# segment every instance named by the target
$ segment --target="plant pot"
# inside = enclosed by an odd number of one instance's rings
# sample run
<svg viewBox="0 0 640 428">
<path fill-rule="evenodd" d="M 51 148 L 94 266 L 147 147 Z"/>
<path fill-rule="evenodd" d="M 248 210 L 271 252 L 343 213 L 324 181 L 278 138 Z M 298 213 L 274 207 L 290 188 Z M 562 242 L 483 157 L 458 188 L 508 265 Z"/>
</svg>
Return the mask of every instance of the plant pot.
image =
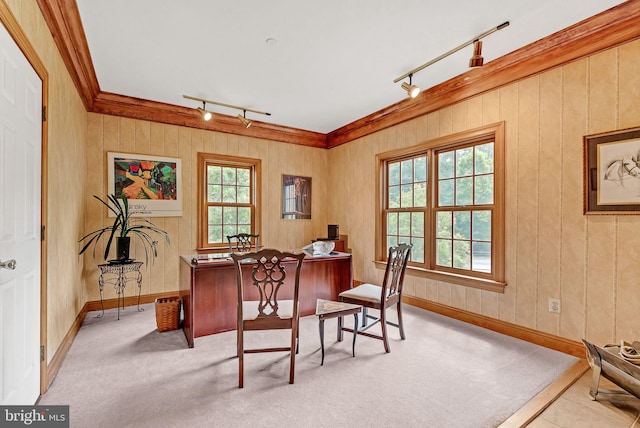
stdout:
<svg viewBox="0 0 640 428">
<path fill-rule="evenodd" d="M 116 244 L 116 256 L 118 260 L 128 260 L 130 251 L 130 237 L 117 237 Z"/>
</svg>

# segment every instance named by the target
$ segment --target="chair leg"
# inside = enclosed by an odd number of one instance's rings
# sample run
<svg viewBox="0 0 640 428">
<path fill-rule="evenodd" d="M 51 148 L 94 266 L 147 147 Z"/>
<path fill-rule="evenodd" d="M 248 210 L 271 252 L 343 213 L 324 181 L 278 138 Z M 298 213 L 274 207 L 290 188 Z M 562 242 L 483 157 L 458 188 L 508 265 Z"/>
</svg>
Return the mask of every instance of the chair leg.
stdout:
<svg viewBox="0 0 640 428">
<path fill-rule="evenodd" d="M 343 333 L 342 329 L 343 325 L 343 317 L 338 317 L 337 328 L 337 341 L 340 342 L 343 340 Z"/>
<path fill-rule="evenodd" d="M 296 349 L 295 353 L 298 354 L 299 352 L 299 329 L 297 329 L 296 340 Z"/>
<path fill-rule="evenodd" d="M 291 343 L 290 362 L 290 372 L 289 383 L 292 384 L 294 383 L 295 365 L 295 357 L 296 353 L 295 349 L 297 345 L 298 331 L 298 325 L 294 324 L 292 328 L 295 331 L 292 331 Z"/>
<path fill-rule="evenodd" d="M 243 331 L 241 326 L 237 330 L 237 354 L 239 362 L 239 388 L 243 388 L 243 374 L 244 358 L 243 335 Z"/>
<path fill-rule="evenodd" d="M 362 328 L 366 327 L 367 323 L 367 308 L 365 307 L 363 307 L 362 312 L 362 325 L 361 323 Z"/>
<path fill-rule="evenodd" d="M 384 307 L 380 309 L 380 321 L 382 333 L 382 338 L 384 345 L 386 354 L 390 352 L 387 335 L 386 309 Z"/>
<path fill-rule="evenodd" d="M 403 324 L 402 311 L 401 307 L 401 303 L 400 300 L 397 304 L 397 310 L 398 324 L 400 332 L 400 336 L 403 341 L 405 338 L 405 334 Z"/>
</svg>

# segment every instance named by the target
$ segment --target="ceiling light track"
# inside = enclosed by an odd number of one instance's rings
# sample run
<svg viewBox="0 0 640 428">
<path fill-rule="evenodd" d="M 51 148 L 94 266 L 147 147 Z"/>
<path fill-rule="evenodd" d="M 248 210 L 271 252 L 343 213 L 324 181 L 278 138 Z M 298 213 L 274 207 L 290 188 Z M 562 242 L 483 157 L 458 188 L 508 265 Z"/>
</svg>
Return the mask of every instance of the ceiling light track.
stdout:
<svg viewBox="0 0 640 428">
<path fill-rule="evenodd" d="M 215 101 L 194 97 L 186 95 L 183 95 L 183 98 L 197 101 L 201 101 L 203 104 L 202 108 L 199 107 L 195 109 L 200 112 L 204 120 L 209 121 L 212 117 L 212 113 L 206 110 L 206 104 L 211 104 L 225 107 L 240 110 L 244 113 L 236 115 L 238 119 L 247 129 L 251 125 L 252 121 L 246 118 L 246 112 L 250 112 L 270 116 L 271 113 L 261 111 L 248 108 Z"/>
<path fill-rule="evenodd" d="M 412 85 L 411 81 L 414 74 L 435 63 L 472 44 L 474 44 L 474 54 L 469 63 L 469 67 L 477 67 L 482 66 L 483 60 L 481 53 L 482 46 L 481 39 L 497 31 L 507 27 L 510 23 L 507 21 L 481 34 L 432 60 L 394 79 L 394 83 L 396 83 L 408 77 L 409 77 L 409 84 L 403 82 L 401 86 L 405 90 L 411 98 L 415 98 L 418 94 L 420 90 L 417 86 Z"/>
</svg>

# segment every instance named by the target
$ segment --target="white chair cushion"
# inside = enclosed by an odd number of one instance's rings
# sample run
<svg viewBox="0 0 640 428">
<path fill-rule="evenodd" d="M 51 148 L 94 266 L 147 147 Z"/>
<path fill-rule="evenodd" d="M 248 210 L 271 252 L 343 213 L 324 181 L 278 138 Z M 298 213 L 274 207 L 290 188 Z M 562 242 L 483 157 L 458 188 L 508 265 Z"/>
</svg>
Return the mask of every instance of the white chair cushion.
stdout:
<svg viewBox="0 0 640 428">
<path fill-rule="evenodd" d="M 379 286 L 367 283 L 364 283 L 354 288 L 350 289 L 344 291 L 339 294 L 340 297 L 357 299 L 371 302 L 375 303 L 379 303 L 381 298 L 382 288 Z"/>
<path fill-rule="evenodd" d="M 258 301 L 243 301 L 243 320 L 254 320 L 258 317 L 259 313 L 258 306 L 260 302 Z M 278 317 L 282 319 L 293 318 L 293 300 L 282 300 L 278 302 Z M 267 306 L 264 310 L 267 316 L 270 312 L 271 308 Z"/>
</svg>

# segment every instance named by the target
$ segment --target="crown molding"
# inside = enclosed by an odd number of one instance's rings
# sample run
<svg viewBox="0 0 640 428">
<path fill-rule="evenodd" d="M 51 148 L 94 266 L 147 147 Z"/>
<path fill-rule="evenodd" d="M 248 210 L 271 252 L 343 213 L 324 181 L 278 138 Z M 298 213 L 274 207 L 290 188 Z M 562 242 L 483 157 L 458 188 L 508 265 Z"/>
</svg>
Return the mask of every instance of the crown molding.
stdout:
<svg viewBox="0 0 640 428">
<path fill-rule="evenodd" d="M 94 99 L 92 112 L 144 120 L 239 135 L 319 148 L 326 148 L 326 138 L 324 134 L 252 120 L 251 126 L 247 129 L 238 121 L 236 117 L 217 113 L 213 113 L 213 118 L 209 121 L 203 121 L 199 112 L 193 108 L 186 107 L 131 97 L 101 91 Z"/>
<path fill-rule="evenodd" d="M 640 38 L 640 1 L 628 1 L 490 62 L 477 69 L 473 69 L 440 84 L 425 90 L 415 99 L 404 99 L 326 134 L 303 130 L 254 120 L 251 128 L 245 128 L 232 116 L 216 114 L 215 120 L 208 122 L 199 120 L 194 109 L 105 92 L 100 90 L 75 0 L 36 0 L 42 12 L 74 83 L 87 110 L 93 112 L 153 121 L 322 148 L 332 148 L 415 118 L 494 89 L 630 41 Z"/>
<path fill-rule="evenodd" d="M 448 106 L 460 101 L 517 81 L 533 75 L 636 39 L 640 37 L 640 1 L 628 1 L 601 13 L 485 64 L 482 68 L 473 69 L 440 84 L 423 91 L 414 99 L 405 99 L 344 126 L 327 134 L 327 148 L 331 148 Z"/>
</svg>

